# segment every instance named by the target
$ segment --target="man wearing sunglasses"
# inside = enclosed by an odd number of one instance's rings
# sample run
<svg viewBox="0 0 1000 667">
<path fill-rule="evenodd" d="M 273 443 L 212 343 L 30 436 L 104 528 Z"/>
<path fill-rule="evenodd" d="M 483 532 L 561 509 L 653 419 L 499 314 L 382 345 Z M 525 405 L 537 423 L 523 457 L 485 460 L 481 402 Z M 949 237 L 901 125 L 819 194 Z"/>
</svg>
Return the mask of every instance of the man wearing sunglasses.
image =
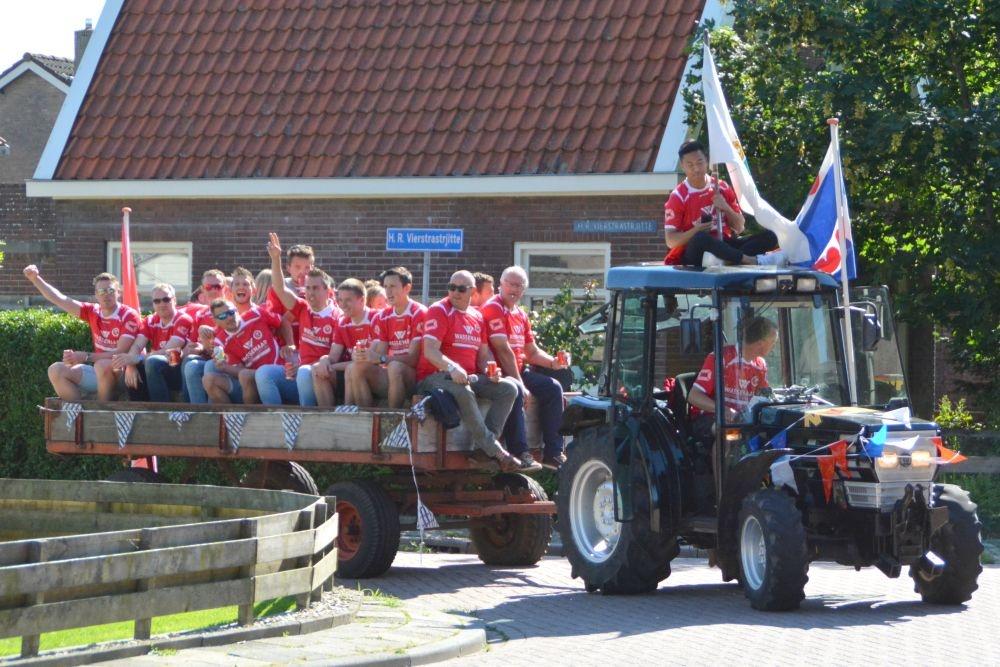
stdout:
<svg viewBox="0 0 1000 667">
<path fill-rule="evenodd" d="M 303 406 L 316 406 L 317 402 L 313 384 L 312 366 L 330 352 L 342 312 L 332 298 L 332 278 L 320 269 L 313 268 L 307 272 L 305 283 L 305 298 L 297 296 L 284 279 L 281 264 L 281 247 L 278 235 L 271 232 L 267 249 L 271 260 L 272 290 L 294 322 L 298 323 L 298 345 L 299 357 L 295 375 L 299 404 Z M 266 395 L 273 396 L 277 390 L 276 383 L 281 377 L 274 371 L 266 371 L 264 377 L 258 370 L 258 387 L 264 402 L 268 402 Z"/>
<path fill-rule="evenodd" d="M 114 400 L 118 381 L 122 374 L 114 370 L 112 359 L 114 355 L 127 352 L 139 331 L 140 319 L 138 312 L 119 302 L 120 287 L 117 278 L 109 273 L 101 273 L 93 279 L 96 302 L 80 302 L 66 296 L 43 279 L 35 265 L 28 265 L 22 273 L 49 302 L 71 315 L 89 323 L 94 352 L 64 350 L 62 361 L 53 363 L 48 370 L 49 379 L 58 396 L 65 401 L 79 401 L 83 393 L 96 392 L 99 400 L 107 401 Z"/>
<path fill-rule="evenodd" d="M 254 309 L 241 317 L 234 303 L 217 298 L 210 305 L 213 316 L 217 324 L 216 337 L 225 354 L 225 360 L 214 359 L 206 369 L 202 383 L 211 403 L 260 403 L 257 385 L 256 371 L 265 366 L 278 364 L 280 347 L 277 336 L 282 326 L 282 318 L 266 309 Z M 283 396 L 287 393 L 290 402 L 297 403 L 294 381 L 284 381 L 279 390 Z"/>
<path fill-rule="evenodd" d="M 418 391 L 426 393 L 440 388 L 452 395 L 458 404 L 462 422 L 470 432 L 474 446 L 498 462 L 501 470 L 505 472 L 522 469 L 521 461 L 505 450 L 497 440 L 517 396 L 517 384 L 509 378 L 489 377 L 486 372 L 487 362 L 492 360 L 486 336 L 486 327 L 481 313 L 470 305 L 475 283 L 472 272 L 459 271 L 452 275 L 448 288 L 448 296 L 429 307 L 425 320 L 422 353 L 417 366 Z M 490 406 L 485 417 L 480 413 L 477 403 L 478 396 L 490 400 Z M 470 375 L 476 375 L 475 381 L 470 383 Z"/>
<path fill-rule="evenodd" d="M 531 368 L 563 369 L 567 367 L 536 345 L 527 313 L 518 305 L 529 283 L 526 271 L 521 266 L 512 266 L 505 269 L 501 275 L 499 293 L 486 302 L 481 309 L 488 331 L 490 347 L 503 373 L 518 382 L 519 392 L 503 432 L 504 440 L 511 453 L 521 459 L 523 466 L 530 467 L 534 460 L 528 446 L 524 409 L 524 399 L 531 395 L 535 402 L 544 445 L 541 465 L 556 471 L 565 461 L 563 436 L 559 433 L 564 409 L 562 387 L 557 380 Z"/>
<path fill-rule="evenodd" d="M 215 299 L 224 297 L 226 288 L 226 276 L 220 269 L 211 269 L 204 272 L 197 298 L 177 310 L 191 317 L 192 323 L 187 344 L 184 349 L 181 369 L 183 380 L 184 401 L 202 404 L 209 402 L 204 390 L 202 382 L 206 365 L 211 355 L 214 337 L 215 322 L 208 304 Z M 211 335 L 202 337 L 198 334 L 203 326 L 213 330 Z"/>
<path fill-rule="evenodd" d="M 192 327 L 191 317 L 177 310 L 173 285 L 161 283 L 154 286 L 152 292 L 153 313 L 145 318 L 129 352 L 114 356 L 113 367 L 117 370 L 124 370 L 126 385 L 135 390 L 140 389 L 140 384 L 145 383 L 149 400 L 156 402 L 171 402 L 171 391 L 179 391 L 182 387 L 182 376 L 179 361 L 181 352 L 189 337 Z M 172 364 L 169 360 L 170 350 L 176 350 L 178 364 Z M 148 342 L 150 347 L 149 354 L 143 359 Z"/>
</svg>

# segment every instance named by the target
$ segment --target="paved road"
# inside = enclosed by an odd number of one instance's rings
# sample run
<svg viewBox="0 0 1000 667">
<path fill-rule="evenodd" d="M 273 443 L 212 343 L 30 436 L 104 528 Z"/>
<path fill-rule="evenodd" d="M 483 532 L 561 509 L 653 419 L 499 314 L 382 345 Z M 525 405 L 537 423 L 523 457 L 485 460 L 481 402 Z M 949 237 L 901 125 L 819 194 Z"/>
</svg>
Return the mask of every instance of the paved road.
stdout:
<svg viewBox="0 0 1000 667">
<path fill-rule="evenodd" d="M 579 580 L 571 580 L 567 560 L 549 557 L 533 568 L 488 568 L 470 555 L 400 553 L 392 570 L 381 578 L 360 583 L 399 597 L 411 604 L 470 614 L 482 620 L 491 640 L 489 652 L 456 661 L 460 665 L 575 665 L 658 664 L 707 665 L 731 664 L 800 665 L 888 664 L 908 667 L 945 662 L 950 665 L 1000 665 L 1000 566 L 987 566 L 980 578 L 980 588 L 966 607 L 938 607 L 922 604 L 906 576 L 892 581 L 873 568 L 861 571 L 826 564 L 812 566 L 804 604 L 798 612 L 764 613 L 753 611 L 735 584 L 722 584 L 718 572 L 699 559 L 677 559 L 672 573 L 655 594 L 633 597 L 615 597 L 584 593 Z M 342 580 L 341 584 L 354 587 L 356 582 Z"/>
</svg>

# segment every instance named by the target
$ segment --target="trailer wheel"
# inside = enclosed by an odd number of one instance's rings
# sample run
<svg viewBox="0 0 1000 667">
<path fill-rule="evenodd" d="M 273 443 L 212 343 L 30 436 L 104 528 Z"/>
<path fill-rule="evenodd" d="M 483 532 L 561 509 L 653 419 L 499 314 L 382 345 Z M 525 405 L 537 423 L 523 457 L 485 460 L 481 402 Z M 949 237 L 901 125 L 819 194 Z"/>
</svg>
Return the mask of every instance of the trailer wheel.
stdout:
<svg viewBox="0 0 1000 667">
<path fill-rule="evenodd" d="M 470 537 L 480 559 L 484 564 L 504 566 L 527 566 L 536 564 L 545 554 L 552 532 L 552 515 L 501 514 L 474 521 L 470 528 Z M 527 489 L 536 500 L 548 500 L 545 490 L 535 481 L 521 474 L 510 473 L 497 475 L 494 479 L 494 487 L 515 492 Z"/>
<path fill-rule="evenodd" d="M 970 600 L 973 592 L 978 588 L 977 578 L 982 571 L 980 557 L 984 549 L 981 537 L 981 524 L 977 515 L 977 505 L 972 502 L 968 492 L 956 485 L 946 484 L 937 484 L 933 486 L 934 505 L 948 507 L 949 521 L 931 537 L 930 548 L 945 561 L 944 573 L 928 580 L 917 564 L 910 567 L 910 575 L 915 584 L 915 590 L 927 604 L 958 605 Z"/>
<path fill-rule="evenodd" d="M 338 550 L 338 575 L 348 578 L 363 578 L 376 577 L 386 572 L 391 565 L 399 548 L 400 532 L 398 508 L 378 484 L 368 480 L 333 483 L 326 491 L 326 495 L 335 497 L 339 523 Z"/>
<path fill-rule="evenodd" d="M 557 502 L 559 520 L 556 524 L 562 538 L 564 553 L 570 562 L 572 576 L 582 578 L 587 592 L 600 591 L 605 594 L 637 594 L 655 591 L 659 583 L 671 574 L 670 562 L 680 552 L 676 536 L 653 531 L 651 527 L 651 511 L 645 477 L 637 468 L 633 481 L 634 519 L 621 523 L 614 520 L 613 475 L 615 457 L 611 431 L 606 427 L 586 429 L 576 437 L 565 464 L 560 469 Z"/>
<path fill-rule="evenodd" d="M 320 495 L 316 484 L 310 473 L 298 463 L 285 461 L 268 461 L 259 463 L 240 480 L 240 485 L 244 487 L 274 490 L 287 490 L 312 495 Z"/>
<path fill-rule="evenodd" d="M 746 596 L 754 608 L 763 611 L 783 611 L 797 608 L 803 599 L 809 564 L 805 529 L 802 522 L 801 513 L 790 496 L 782 491 L 768 488 L 753 493 L 745 498 L 739 516 L 739 550 L 741 581 Z"/>
<path fill-rule="evenodd" d="M 104 481 L 118 482 L 141 483 L 168 483 L 167 479 L 158 473 L 146 468 L 122 468 L 111 475 Z"/>
</svg>

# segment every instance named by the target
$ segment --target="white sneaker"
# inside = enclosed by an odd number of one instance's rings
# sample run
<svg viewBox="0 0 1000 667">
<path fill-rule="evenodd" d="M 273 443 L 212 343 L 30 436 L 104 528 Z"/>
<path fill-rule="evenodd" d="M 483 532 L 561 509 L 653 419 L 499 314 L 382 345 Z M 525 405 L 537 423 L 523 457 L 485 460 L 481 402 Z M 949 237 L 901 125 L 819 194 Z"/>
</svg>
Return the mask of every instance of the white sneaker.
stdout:
<svg viewBox="0 0 1000 667">
<path fill-rule="evenodd" d="M 756 256 L 758 266 L 764 266 L 786 267 L 790 264 L 784 252 L 779 250 L 766 254 Z"/>
<path fill-rule="evenodd" d="M 724 261 L 713 254 L 706 251 L 703 255 L 702 264 L 703 268 L 720 267 L 725 265 Z"/>
</svg>

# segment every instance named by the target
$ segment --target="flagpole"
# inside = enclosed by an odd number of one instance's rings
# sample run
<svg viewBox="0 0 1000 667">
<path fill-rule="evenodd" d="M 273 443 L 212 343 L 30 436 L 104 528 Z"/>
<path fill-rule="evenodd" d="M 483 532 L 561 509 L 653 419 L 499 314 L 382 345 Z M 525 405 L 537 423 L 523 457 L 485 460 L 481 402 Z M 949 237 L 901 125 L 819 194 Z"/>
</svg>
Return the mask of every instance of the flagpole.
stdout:
<svg viewBox="0 0 1000 667">
<path fill-rule="evenodd" d="M 842 301 L 844 309 L 843 327 L 847 360 L 848 374 L 848 382 L 851 405 L 857 405 L 858 401 L 857 392 L 857 375 L 851 319 L 846 233 L 847 225 L 847 213 L 844 201 L 842 169 L 839 146 L 839 118 L 830 118 L 826 120 L 830 127 L 834 158 L 834 177 L 837 217 L 838 239 L 841 261 L 840 271 L 842 294 Z"/>
</svg>

